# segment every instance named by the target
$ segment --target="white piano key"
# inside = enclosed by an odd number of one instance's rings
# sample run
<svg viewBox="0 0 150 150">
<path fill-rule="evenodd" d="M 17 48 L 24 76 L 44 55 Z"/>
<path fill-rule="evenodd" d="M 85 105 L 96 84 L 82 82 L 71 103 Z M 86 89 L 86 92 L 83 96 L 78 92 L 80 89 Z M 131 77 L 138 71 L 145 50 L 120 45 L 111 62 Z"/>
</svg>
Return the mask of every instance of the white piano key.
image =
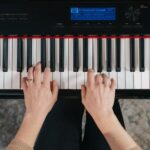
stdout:
<svg viewBox="0 0 150 150">
<path fill-rule="evenodd" d="M 85 73 L 83 71 L 83 40 L 81 37 L 79 40 L 79 71 L 77 73 L 77 89 L 81 89 L 81 85 L 84 85 L 85 81 Z"/>
<path fill-rule="evenodd" d="M 66 37 L 64 40 L 64 72 L 61 72 L 61 89 L 68 89 L 69 87 L 68 72 L 69 64 L 68 60 L 69 62 L 68 58 L 69 60 L 69 53 L 68 44 L 68 40 Z"/>
<path fill-rule="evenodd" d="M 84 72 L 84 84 L 88 83 L 87 82 L 87 72 Z"/>
<path fill-rule="evenodd" d="M 2 52 L 3 48 L 3 40 L 4 39 L 0 38 L 0 68 L 2 65 L 2 60 L 3 50 Z M 0 69 L 2 69 L 1 67 Z"/>
<path fill-rule="evenodd" d="M 32 65 L 35 66 L 37 62 L 36 59 L 36 47 L 37 49 L 36 40 L 38 39 L 34 38 L 32 40 Z"/>
<path fill-rule="evenodd" d="M 17 39 L 13 39 L 12 42 L 13 40 L 12 53 L 12 89 L 20 89 L 20 72 L 17 72 Z"/>
<path fill-rule="evenodd" d="M 125 39 L 125 43 L 126 57 L 125 55 L 126 59 L 126 89 L 133 89 L 134 85 L 133 83 L 134 81 L 134 76 L 133 72 L 130 72 L 130 44 L 129 46 L 130 42 L 129 44 L 130 39 Z"/>
<path fill-rule="evenodd" d="M 23 70 L 21 74 L 21 77 L 26 77 L 27 75 L 27 40 L 25 37 L 23 40 Z"/>
<path fill-rule="evenodd" d="M 103 68 L 102 73 L 105 73 L 103 74 L 109 75 L 107 71 L 107 48 L 106 41 L 107 39 L 106 38 L 102 38 L 102 56 L 103 54 L 102 62 Z"/>
<path fill-rule="evenodd" d="M 141 81 L 142 85 L 142 89 L 149 89 L 150 87 L 150 72 L 149 74 L 150 66 L 150 60 L 149 62 L 150 54 L 150 39 L 145 39 L 144 41 L 144 45 L 145 49 L 144 47 L 145 51 L 145 71 L 141 73 L 142 75 L 142 83 Z"/>
<path fill-rule="evenodd" d="M 23 41 L 23 70 L 21 74 L 21 78 L 28 76 L 27 75 L 27 38 L 24 38 Z M 22 83 L 21 85 L 21 90 L 22 88 Z"/>
<path fill-rule="evenodd" d="M 4 72 L 4 89 L 11 89 L 12 87 L 12 50 L 13 46 L 12 43 L 12 39 L 9 38 L 8 41 L 8 72 Z"/>
<path fill-rule="evenodd" d="M 60 78 L 59 65 L 59 38 L 56 38 L 55 41 L 55 65 L 56 69 L 55 67 L 55 72 L 53 72 L 52 77 L 53 75 L 53 80 L 55 80 L 60 88 L 61 84 L 60 86 L 61 82 L 60 84 Z"/>
<path fill-rule="evenodd" d="M 123 39 L 119 39 L 121 40 L 120 44 L 121 42 L 121 72 L 118 72 L 118 74 L 117 85 L 118 89 L 125 89 L 126 81 L 126 77 L 125 79 L 126 75 L 125 77 L 126 73 L 126 57 L 125 59 L 126 53 L 125 43 L 126 45 L 125 40 L 126 39 L 121 38 Z"/>
<path fill-rule="evenodd" d="M 98 53 L 97 54 L 98 49 L 97 44 L 97 39 L 95 38 L 93 38 L 93 59 L 92 57 L 93 63 L 93 68 L 94 72 L 97 72 L 97 68 L 98 70 L 97 66 L 98 64 L 97 59 L 98 55 L 97 57 Z"/>
<path fill-rule="evenodd" d="M 36 40 L 36 63 L 41 62 L 41 39 L 39 38 L 37 39 Z"/>
<path fill-rule="evenodd" d="M 134 89 L 141 89 L 141 73 L 139 69 L 139 39 L 137 38 L 135 38 L 135 65 L 134 80 Z"/>
<path fill-rule="evenodd" d="M 2 67 L 3 57 L 3 40 L 4 39 L 0 38 L 0 89 L 3 89 L 4 85 L 2 84 L 4 84 L 4 80 L 3 75 L 4 77 L 3 73 L 4 75 Z"/>
<path fill-rule="evenodd" d="M 92 42 L 92 38 L 88 38 L 88 69 L 93 69 L 93 64 L 92 61 L 93 63 L 92 57 L 93 59 L 93 49 L 92 45 L 93 47 Z"/>
<path fill-rule="evenodd" d="M 69 89 L 76 89 L 77 87 L 77 73 L 75 72 L 73 72 L 73 40 L 71 37 L 69 40 Z"/>
<path fill-rule="evenodd" d="M 50 68 L 50 38 L 47 38 L 46 41 L 46 67 Z M 52 74 L 51 77 L 50 81 L 54 80 L 52 78 Z"/>
<path fill-rule="evenodd" d="M 112 54 L 111 58 L 112 62 L 111 60 L 112 66 L 112 70 L 109 74 L 110 78 L 112 78 L 117 81 L 117 77 L 116 66 L 116 39 L 112 38 L 114 39 L 111 39 L 111 46 Z"/>
</svg>

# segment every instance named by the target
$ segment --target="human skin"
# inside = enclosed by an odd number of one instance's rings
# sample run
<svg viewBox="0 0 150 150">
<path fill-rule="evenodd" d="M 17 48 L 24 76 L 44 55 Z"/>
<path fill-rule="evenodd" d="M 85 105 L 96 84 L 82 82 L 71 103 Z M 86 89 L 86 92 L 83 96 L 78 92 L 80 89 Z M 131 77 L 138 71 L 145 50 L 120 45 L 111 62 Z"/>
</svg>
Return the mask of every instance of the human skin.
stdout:
<svg viewBox="0 0 150 150">
<path fill-rule="evenodd" d="M 97 74 L 95 77 L 93 70 L 89 70 L 87 74 L 87 84 L 83 85 L 81 90 L 82 98 L 82 102 L 88 112 L 90 113 L 99 129 L 101 131 L 108 142 L 112 150 L 139 150 L 140 148 L 134 141 L 127 133 L 120 124 L 115 115 L 112 108 L 114 103 L 115 95 L 116 83 L 114 79 L 111 79 L 104 74 Z M 26 111 L 21 125 L 14 139 L 15 140 L 21 141 L 25 143 L 32 148 L 33 148 L 38 135 L 41 128 L 47 115 L 51 110 L 57 100 L 58 92 L 59 88 L 55 80 L 50 83 L 51 75 L 52 75 L 49 68 L 46 68 L 43 74 L 43 81 L 41 80 L 42 76 L 41 69 L 41 65 L 39 62 L 34 68 L 30 68 L 27 77 L 22 79 L 22 85 L 24 93 Z M 31 79 L 30 82 L 26 79 Z"/>
<path fill-rule="evenodd" d="M 22 124 L 16 135 L 15 139 L 22 141 L 31 147 L 34 147 L 35 142 L 41 128 L 47 115 L 51 110 L 55 103 L 57 99 L 58 91 L 58 86 L 56 82 L 54 81 L 50 82 L 51 77 L 52 73 L 51 73 L 49 68 L 46 68 L 43 74 L 43 81 L 41 80 L 42 76 L 41 69 L 41 65 L 39 62 L 33 69 L 33 67 L 29 69 L 27 77 L 22 79 L 22 85 L 24 93 L 25 105 L 26 109 Z M 33 79 L 33 81 L 27 82 L 27 78 L 29 79 Z"/>
<path fill-rule="evenodd" d="M 116 82 L 114 79 L 110 79 L 109 77 L 104 74 L 97 74 L 95 77 L 93 70 L 89 70 L 88 73 L 87 80 L 87 84 L 82 86 L 82 102 L 86 109 L 90 114 L 94 120 L 97 126 L 104 136 L 110 146 L 112 150 L 139 150 L 141 149 L 135 142 L 128 134 L 121 125 L 118 120 L 114 113 L 112 108 L 113 108 L 115 97 Z"/>
</svg>

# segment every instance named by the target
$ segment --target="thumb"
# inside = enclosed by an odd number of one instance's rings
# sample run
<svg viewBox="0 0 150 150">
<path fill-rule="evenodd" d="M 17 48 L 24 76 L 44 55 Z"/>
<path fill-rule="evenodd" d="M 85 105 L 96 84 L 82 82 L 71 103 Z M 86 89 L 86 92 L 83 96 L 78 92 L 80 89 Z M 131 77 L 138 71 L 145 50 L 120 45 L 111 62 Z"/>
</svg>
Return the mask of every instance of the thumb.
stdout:
<svg viewBox="0 0 150 150">
<path fill-rule="evenodd" d="M 23 88 L 23 91 L 26 91 L 27 87 L 26 81 L 26 77 L 22 77 L 24 78 L 21 78 L 21 88 Z"/>
<path fill-rule="evenodd" d="M 84 100 L 86 93 L 86 88 L 83 84 L 81 87 L 81 91 L 82 101 Z"/>
<path fill-rule="evenodd" d="M 55 101 L 57 100 L 58 93 L 59 89 L 56 81 L 52 81 L 52 94 Z"/>
</svg>

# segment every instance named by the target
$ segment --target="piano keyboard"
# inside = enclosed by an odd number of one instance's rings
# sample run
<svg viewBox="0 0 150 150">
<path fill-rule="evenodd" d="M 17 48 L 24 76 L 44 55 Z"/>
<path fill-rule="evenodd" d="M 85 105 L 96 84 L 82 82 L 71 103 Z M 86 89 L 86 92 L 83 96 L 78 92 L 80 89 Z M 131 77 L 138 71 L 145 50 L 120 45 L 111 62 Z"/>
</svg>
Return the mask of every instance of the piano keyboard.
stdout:
<svg viewBox="0 0 150 150">
<path fill-rule="evenodd" d="M 146 38 L 136 38 L 132 39 L 126 38 L 117 39 L 113 38 L 104 38 L 100 39 L 89 37 L 91 38 L 42 38 L 28 38 L 21 39 L 13 38 L 1 38 L 0 41 L 0 89 L 21 89 L 21 78 L 27 75 L 27 71 L 29 67 L 34 66 L 37 62 L 41 62 L 43 72 L 45 67 L 50 67 L 52 72 L 52 80 L 56 80 L 59 85 L 60 89 L 80 89 L 82 84 L 86 83 L 88 69 L 92 68 L 96 73 L 104 73 L 118 81 L 117 82 L 117 89 L 149 89 L 150 87 L 150 39 Z"/>
</svg>

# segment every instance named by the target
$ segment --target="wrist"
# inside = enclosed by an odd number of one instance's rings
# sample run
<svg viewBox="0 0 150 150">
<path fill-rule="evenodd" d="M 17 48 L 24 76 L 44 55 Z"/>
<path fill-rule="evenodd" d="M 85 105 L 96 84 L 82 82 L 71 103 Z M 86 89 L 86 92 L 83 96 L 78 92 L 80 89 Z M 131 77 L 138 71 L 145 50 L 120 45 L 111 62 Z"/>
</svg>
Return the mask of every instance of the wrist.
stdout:
<svg viewBox="0 0 150 150">
<path fill-rule="evenodd" d="M 41 125 L 43 124 L 46 117 L 46 115 L 40 114 L 26 113 L 25 113 L 22 123 L 23 124 L 29 124 L 27 125 L 31 124 L 30 125 L 37 123 L 36 124 L 40 126 Z"/>
<path fill-rule="evenodd" d="M 114 110 L 109 110 L 111 111 L 106 111 L 100 112 L 92 118 L 94 119 L 94 120 L 98 127 L 101 131 L 103 134 L 110 132 L 113 130 L 113 125 L 116 124 L 114 123 L 118 121 L 113 111 Z"/>
<path fill-rule="evenodd" d="M 108 121 L 110 117 L 114 115 L 114 113 L 112 109 L 110 110 L 101 110 L 92 115 L 94 120 L 94 121 L 98 121 L 102 122 L 107 119 Z"/>
<path fill-rule="evenodd" d="M 24 115 L 24 120 L 34 120 L 39 121 L 45 119 L 47 115 L 47 114 L 48 113 L 39 111 L 37 112 L 30 112 L 26 111 Z"/>
</svg>

